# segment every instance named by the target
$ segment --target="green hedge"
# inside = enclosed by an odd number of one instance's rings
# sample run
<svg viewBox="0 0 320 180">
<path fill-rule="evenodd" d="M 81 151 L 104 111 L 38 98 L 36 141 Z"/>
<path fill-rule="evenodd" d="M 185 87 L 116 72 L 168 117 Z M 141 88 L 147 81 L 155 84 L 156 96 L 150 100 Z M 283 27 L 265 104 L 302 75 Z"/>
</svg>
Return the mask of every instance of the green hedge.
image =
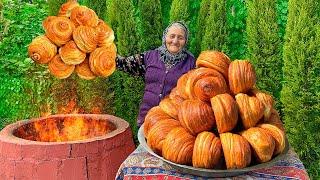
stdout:
<svg viewBox="0 0 320 180">
<path fill-rule="evenodd" d="M 320 23 L 319 18 L 320 6 L 319 1 L 308 0 L 304 1 L 296 0 L 289 0 L 289 6 L 288 23 L 286 29 L 284 49 L 284 67 L 283 65 L 284 81 L 283 88 L 281 92 L 281 100 L 283 104 L 283 117 L 290 143 L 299 155 L 304 164 L 308 169 L 308 173 L 312 179 L 320 179 L 319 171 L 320 167 L 320 115 L 320 40 Z"/>
<path fill-rule="evenodd" d="M 212 0 L 210 3 L 210 7 L 209 14 L 210 14 L 206 22 L 206 27 L 203 39 L 202 38 L 201 51 L 210 49 L 211 50 L 225 51 L 227 50 L 226 43 L 227 32 L 226 25 L 226 1 L 224 0 Z"/>
<path fill-rule="evenodd" d="M 275 98 L 278 110 L 282 109 L 279 101 L 281 88 L 282 72 L 282 56 L 280 48 L 280 41 L 279 30 L 277 22 L 276 9 L 276 0 L 249 0 L 245 2 L 247 2 L 248 10 L 246 31 L 247 33 L 247 40 L 248 54 L 247 56 L 254 66 L 256 71 L 257 79 L 257 88 L 270 92 Z"/>
</svg>

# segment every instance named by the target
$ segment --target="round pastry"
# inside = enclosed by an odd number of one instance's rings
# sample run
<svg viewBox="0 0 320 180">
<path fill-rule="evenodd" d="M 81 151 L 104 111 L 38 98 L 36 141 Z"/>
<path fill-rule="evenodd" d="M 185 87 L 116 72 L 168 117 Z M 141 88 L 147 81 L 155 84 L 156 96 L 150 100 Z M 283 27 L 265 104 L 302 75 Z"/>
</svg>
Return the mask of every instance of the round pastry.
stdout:
<svg viewBox="0 0 320 180">
<path fill-rule="evenodd" d="M 95 50 L 97 46 L 97 32 L 95 29 L 95 28 L 87 26 L 79 26 L 74 30 L 73 34 L 73 38 L 79 49 L 83 51 L 84 52 L 89 53 Z"/>
<path fill-rule="evenodd" d="M 60 10 L 59 8 L 58 16 L 62 16 L 67 17 L 69 18 L 71 15 L 71 13 L 72 9 L 80 5 L 79 4 L 76 0 L 71 0 L 61 5 Z"/>
<path fill-rule="evenodd" d="M 78 76 L 83 79 L 90 80 L 95 78 L 96 77 L 95 75 L 91 70 L 89 64 L 89 59 L 87 56 L 86 59 L 81 63 L 77 65 L 76 66 L 75 71 L 76 71 Z"/>
<path fill-rule="evenodd" d="M 113 42 L 115 37 L 114 34 L 113 30 L 106 24 L 103 20 L 99 19 L 98 26 L 97 25 L 98 37 L 98 46 L 100 47 L 107 46 L 111 46 Z"/>
<path fill-rule="evenodd" d="M 81 63 L 85 60 L 86 56 L 86 53 L 83 52 L 79 49 L 78 48 L 74 42 L 75 41 L 69 41 L 68 43 L 63 46 L 59 49 L 59 53 L 64 63 L 71 65 L 76 65 Z"/>
<path fill-rule="evenodd" d="M 41 64 L 45 64 L 49 62 L 57 53 L 57 48 L 46 36 L 42 35 L 41 35 L 32 40 L 32 41 L 28 47 L 28 53 L 29 57 L 37 63 Z"/>
<path fill-rule="evenodd" d="M 116 56 L 116 53 L 112 47 L 106 48 L 108 47 L 100 47 L 102 48 L 97 48 L 90 54 L 89 61 L 90 68 L 96 75 L 106 77 L 110 75 L 114 72 L 116 68 L 116 64 L 115 60 Z"/>
<path fill-rule="evenodd" d="M 167 119 L 172 119 L 171 117 L 160 108 L 160 106 L 156 106 L 150 109 L 145 117 L 144 126 L 144 133 L 145 137 L 148 137 L 148 134 L 150 130 L 153 126 L 153 125 L 159 121 L 161 121 Z"/>
<path fill-rule="evenodd" d="M 63 62 L 58 54 L 49 62 L 48 67 L 48 68 L 51 74 L 60 79 L 64 79 L 70 76 L 73 72 L 75 68 L 75 66 L 73 65 L 68 65 Z"/>
<path fill-rule="evenodd" d="M 70 18 L 73 23 L 77 26 L 81 25 L 86 26 L 94 27 L 97 26 L 99 18 L 98 17 L 95 12 L 91 9 L 85 6 L 77 6 L 72 9 Z"/>
<path fill-rule="evenodd" d="M 56 17 L 54 18 L 50 18 L 45 20 L 43 24 L 46 36 L 59 47 L 65 44 L 72 39 L 72 34 L 75 28 L 74 24 L 67 18 L 65 17 Z"/>
</svg>

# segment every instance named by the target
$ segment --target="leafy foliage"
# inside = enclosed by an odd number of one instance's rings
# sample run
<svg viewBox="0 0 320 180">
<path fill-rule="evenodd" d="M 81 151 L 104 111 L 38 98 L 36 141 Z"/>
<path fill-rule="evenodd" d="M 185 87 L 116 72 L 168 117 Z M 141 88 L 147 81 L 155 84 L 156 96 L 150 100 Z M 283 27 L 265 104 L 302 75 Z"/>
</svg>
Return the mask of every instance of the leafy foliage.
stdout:
<svg viewBox="0 0 320 180">
<path fill-rule="evenodd" d="M 170 16 L 170 11 L 172 3 L 172 0 L 162 0 L 160 1 L 161 5 L 161 9 L 163 20 L 163 28 L 164 28 L 169 24 Z"/>
<path fill-rule="evenodd" d="M 172 3 L 170 11 L 170 22 L 177 21 L 183 21 L 187 23 L 188 26 L 189 24 L 189 0 L 173 0 Z"/>
<path fill-rule="evenodd" d="M 4 35 L 0 45 L 0 98 L 4 100 L 0 104 L 0 119 L 5 121 L 0 123 L 0 127 L 6 123 L 21 119 L 39 116 L 41 107 L 40 105 L 50 101 L 50 93 L 49 88 L 51 83 L 47 76 L 48 72 L 44 70 L 41 66 L 35 67 L 33 63 L 27 56 L 27 47 L 33 38 L 43 33 L 41 26 L 42 21 L 46 15 L 46 8 L 41 4 L 17 3 L 14 1 L 7 1 L 4 3 L 4 7 L 3 15 L 7 22 L 8 22 L 7 27 L 1 26 L 1 28 L 7 28 L 7 31 Z"/>
<path fill-rule="evenodd" d="M 245 0 L 228 0 L 227 3 L 227 24 L 228 38 L 227 36 L 228 56 L 232 59 L 245 59 L 246 57 L 247 48 L 246 37 L 246 24 L 247 10 Z"/>
<path fill-rule="evenodd" d="M 137 125 L 136 120 L 143 91 L 144 84 L 141 78 L 133 77 L 125 73 L 121 72 L 115 72 L 110 79 L 112 87 L 114 91 L 114 102 L 115 114 L 120 117 L 128 121 L 132 128 L 136 139 L 137 131 Z M 137 54 L 140 50 L 138 45 L 139 39 L 138 41 L 137 29 L 136 24 L 134 20 L 134 7 L 131 1 L 115 0 L 113 7 L 116 11 L 116 15 L 115 13 L 117 27 L 115 31 L 117 38 L 117 43 L 118 53 L 123 56 L 127 56 Z"/>
<path fill-rule="evenodd" d="M 320 54 L 320 23 L 319 19 L 320 5 L 318 1 L 308 0 L 304 1 L 294 0 L 290 0 L 288 7 L 289 11 L 285 37 L 284 52 L 283 50 L 284 60 L 283 72 L 284 78 L 283 88 L 281 92 L 281 100 L 283 104 L 283 117 L 290 142 L 299 155 L 301 159 L 308 168 L 308 172 L 312 179 L 319 179 L 320 159 L 320 115 Z"/>
<path fill-rule="evenodd" d="M 247 25 L 247 30 L 248 56 L 247 56 L 254 65 L 256 71 L 257 79 L 258 79 L 257 84 L 258 88 L 263 90 L 268 91 L 275 97 L 277 102 L 279 101 L 281 88 L 282 72 L 282 57 L 280 49 L 280 41 L 278 24 L 276 22 L 276 0 L 248 0 L 247 3 L 248 8 Z M 278 104 L 278 110 L 281 106 Z M 265 13 L 259 13 L 263 11 Z"/>
<path fill-rule="evenodd" d="M 142 23 L 141 24 L 141 30 L 139 34 L 140 34 L 141 44 L 140 46 L 142 51 L 153 49 L 161 45 L 162 41 L 161 36 L 162 38 L 162 18 L 161 11 L 160 0 L 146 0 L 142 1 L 139 1 L 139 5 L 140 17 Z"/>
<path fill-rule="evenodd" d="M 192 51 L 196 57 L 200 54 L 201 50 L 201 44 L 205 30 L 206 26 L 206 20 L 209 16 L 210 4 L 210 0 L 202 0 L 201 3 L 197 20 L 197 26 L 196 28 L 197 30 L 195 34 L 195 37 L 192 42 Z"/>
<path fill-rule="evenodd" d="M 210 14 L 206 22 L 206 27 L 204 35 L 201 46 L 201 50 L 209 50 L 207 49 L 222 51 L 222 50 L 226 51 L 226 39 L 227 35 L 226 26 L 226 9 L 225 4 L 226 6 L 226 1 L 224 0 L 212 0 L 210 3 L 210 8 L 209 12 Z"/>
</svg>

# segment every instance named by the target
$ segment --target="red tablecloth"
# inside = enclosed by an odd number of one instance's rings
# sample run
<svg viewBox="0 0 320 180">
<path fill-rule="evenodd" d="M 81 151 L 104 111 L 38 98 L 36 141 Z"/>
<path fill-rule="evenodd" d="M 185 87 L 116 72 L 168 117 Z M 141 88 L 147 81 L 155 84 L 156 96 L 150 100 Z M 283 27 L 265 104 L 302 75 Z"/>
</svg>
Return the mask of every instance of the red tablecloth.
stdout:
<svg viewBox="0 0 320 180">
<path fill-rule="evenodd" d="M 209 178 L 196 176 L 179 172 L 168 164 L 167 164 L 160 159 L 153 156 L 146 151 L 144 149 L 142 146 L 138 146 L 138 148 L 123 162 L 118 171 L 116 178 L 117 180 L 126 179 L 138 180 L 143 179 L 143 180 L 166 179 L 173 179 L 177 180 L 182 179 L 207 179 Z M 229 177 L 226 179 L 303 179 L 301 180 L 309 179 L 308 175 L 302 163 L 295 152 L 290 148 L 288 153 L 284 159 L 277 162 L 274 166 L 267 168 L 249 172 L 235 177 Z"/>
</svg>

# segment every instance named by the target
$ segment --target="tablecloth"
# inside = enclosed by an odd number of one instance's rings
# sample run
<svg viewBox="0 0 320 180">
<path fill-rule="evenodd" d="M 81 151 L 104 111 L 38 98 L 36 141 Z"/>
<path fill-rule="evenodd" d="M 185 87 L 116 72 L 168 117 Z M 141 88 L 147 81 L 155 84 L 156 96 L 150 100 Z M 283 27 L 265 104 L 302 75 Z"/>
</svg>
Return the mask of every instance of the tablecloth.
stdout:
<svg viewBox="0 0 320 180">
<path fill-rule="evenodd" d="M 165 179 L 173 179 L 177 180 L 184 179 L 196 179 L 198 180 L 211 179 L 206 177 L 201 177 L 189 174 L 186 174 L 179 172 L 171 166 L 160 159 L 149 154 L 140 144 L 135 151 L 129 155 L 127 159 L 122 163 L 119 169 L 115 178 L 117 180 L 123 180 L 121 179 L 130 180 L 137 180 L 144 179 L 142 180 Z M 301 180 L 309 179 L 308 175 L 301 161 L 293 150 L 294 149 L 290 148 L 286 156 L 283 160 L 278 161 L 274 166 L 245 173 L 235 177 L 219 178 L 214 179 L 303 179 Z"/>
</svg>

